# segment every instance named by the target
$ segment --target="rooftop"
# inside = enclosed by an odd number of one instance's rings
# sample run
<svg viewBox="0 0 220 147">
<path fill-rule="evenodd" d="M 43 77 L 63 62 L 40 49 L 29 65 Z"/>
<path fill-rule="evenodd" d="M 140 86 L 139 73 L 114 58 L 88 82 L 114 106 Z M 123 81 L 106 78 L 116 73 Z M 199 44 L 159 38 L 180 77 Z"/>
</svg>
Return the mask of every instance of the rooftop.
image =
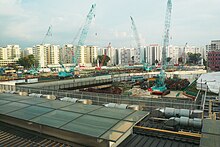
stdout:
<svg viewBox="0 0 220 147">
<path fill-rule="evenodd" d="M 14 125 L 27 128 L 36 131 L 40 131 L 44 133 L 49 135 L 53 135 L 56 137 L 62 137 L 62 135 L 51 133 L 54 131 L 62 131 L 62 133 L 74 133 L 86 136 L 86 137 L 97 138 L 94 140 L 101 139 L 107 141 L 116 142 L 132 128 L 134 124 L 147 115 L 149 113 L 142 111 L 137 111 L 125 109 L 109 108 L 102 106 L 90 105 L 86 105 L 78 103 L 65 102 L 57 100 L 51 100 L 40 98 L 36 98 L 25 96 L 21 96 L 13 94 L 6 94 L 0 93 L 0 121 Z"/>
</svg>

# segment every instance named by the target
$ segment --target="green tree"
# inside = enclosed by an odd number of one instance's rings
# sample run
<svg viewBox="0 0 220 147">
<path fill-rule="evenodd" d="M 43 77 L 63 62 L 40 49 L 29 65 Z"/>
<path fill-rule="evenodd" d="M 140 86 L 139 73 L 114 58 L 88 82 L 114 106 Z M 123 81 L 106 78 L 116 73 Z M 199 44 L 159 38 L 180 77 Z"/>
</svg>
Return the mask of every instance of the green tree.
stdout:
<svg viewBox="0 0 220 147">
<path fill-rule="evenodd" d="M 188 52 L 190 53 L 187 53 L 188 58 L 187 63 L 195 64 L 199 64 L 198 63 L 201 59 L 201 54 L 199 53 L 194 53 Z"/>
<path fill-rule="evenodd" d="M 183 58 L 181 57 L 178 58 L 178 63 L 181 64 L 183 63 Z"/>
<path fill-rule="evenodd" d="M 103 59 L 105 55 L 98 55 L 97 59 L 100 65 L 101 63 L 102 62 L 103 62 L 103 67 L 104 66 L 107 66 L 107 63 L 111 60 L 109 59 L 111 58 L 106 55 L 106 57 L 104 61 L 104 62 L 101 60 L 103 60 Z"/>
<path fill-rule="evenodd" d="M 156 64 L 160 63 L 159 62 L 156 58 L 155 63 Z"/>
<path fill-rule="evenodd" d="M 36 62 L 36 61 L 33 55 L 29 55 L 27 56 L 26 56 L 22 58 L 19 59 L 17 63 L 22 66 L 24 66 L 24 68 L 29 68 L 35 64 Z"/>
</svg>

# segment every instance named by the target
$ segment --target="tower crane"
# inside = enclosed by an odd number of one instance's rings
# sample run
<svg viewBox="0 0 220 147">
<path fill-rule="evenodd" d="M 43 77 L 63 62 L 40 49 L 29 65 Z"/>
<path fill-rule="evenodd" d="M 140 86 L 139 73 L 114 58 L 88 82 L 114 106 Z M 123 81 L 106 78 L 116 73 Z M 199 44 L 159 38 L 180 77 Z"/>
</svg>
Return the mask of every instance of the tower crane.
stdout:
<svg viewBox="0 0 220 147">
<path fill-rule="evenodd" d="M 100 65 L 96 67 L 96 70 L 101 70 L 101 68 L 103 65 L 105 61 L 107 54 L 108 51 L 111 47 L 111 43 L 109 43 L 107 48 L 106 51 L 105 53 L 104 51 L 104 56 L 102 60 Z"/>
<path fill-rule="evenodd" d="M 32 75 L 38 75 L 39 73 L 40 64 L 39 63 L 38 68 L 34 67 L 34 64 L 31 69 L 26 72 Z M 44 45 L 44 43 L 46 39 L 48 36 L 52 36 L 52 25 L 50 25 L 42 41 L 41 40 L 41 45 Z"/>
<path fill-rule="evenodd" d="M 43 45 L 45 40 L 46 40 L 46 37 L 51 36 L 52 36 L 52 25 L 50 25 L 47 31 L 47 32 L 44 37 L 41 43 L 41 45 Z"/>
<path fill-rule="evenodd" d="M 134 21 L 132 17 L 130 16 L 132 24 L 132 28 L 135 39 L 137 44 L 137 48 L 135 54 L 135 59 L 136 63 L 140 63 L 140 51 L 141 45 L 139 35 L 137 29 L 137 28 Z"/>
<path fill-rule="evenodd" d="M 152 87 L 151 86 L 152 94 L 156 94 L 163 95 L 168 93 L 171 91 L 168 91 L 166 86 L 165 83 L 165 75 L 166 77 L 164 70 L 166 69 L 167 63 L 167 49 L 169 45 L 169 36 L 170 28 L 171 18 L 172 2 L 173 1 L 169 0 L 167 2 L 167 6 L 165 20 L 165 26 L 163 42 L 162 59 L 162 65 L 163 69 L 161 69 L 160 74 L 157 75 L 156 80 L 156 85 Z"/>
<path fill-rule="evenodd" d="M 74 68 L 78 63 L 78 58 L 80 54 L 80 47 L 84 45 L 86 39 L 88 34 L 89 28 L 93 18 L 95 17 L 95 10 L 96 4 L 93 4 L 86 18 L 86 20 L 80 36 L 79 39 L 76 50 L 73 57 L 73 63 L 75 63 L 75 64 Z"/>
<path fill-rule="evenodd" d="M 80 50 L 81 46 L 83 46 L 87 37 L 89 29 L 90 23 L 91 25 L 92 20 L 95 16 L 95 10 L 96 4 L 93 4 L 86 18 L 86 20 L 81 32 L 77 46 L 72 58 L 72 61 L 74 65 L 73 66 L 70 71 L 71 72 L 66 72 L 65 70 L 58 73 L 59 78 L 64 78 L 73 76 L 75 68 L 76 67 L 78 63 L 78 59 L 80 55 Z"/>
<path fill-rule="evenodd" d="M 140 54 L 141 45 L 139 36 L 136 25 L 135 24 L 134 19 L 130 16 L 132 24 L 132 28 L 136 43 L 137 43 L 137 49 L 136 56 L 135 60 L 139 62 L 137 63 L 140 63 Z M 141 62 L 143 65 L 143 70 L 146 71 L 151 71 L 152 69 L 152 67 L 148 67 L 148 65 L 144 59 L 141 61 Z M 136 59 L 139 58 L 138 60 Z"/>
<path fill-rule="evenodd" d="M 171 21 L 171 17 L 172 5 L 172 1 L 170 0 L 168 0 L 167 5 L 165 20 L 165 26 L 164 31 L 163 42 L 162 57 L 162 63 L 163 69 L 166 69 L 167 63 L 167 51 L 169 44 L 170 27 Z"/>
</svg>

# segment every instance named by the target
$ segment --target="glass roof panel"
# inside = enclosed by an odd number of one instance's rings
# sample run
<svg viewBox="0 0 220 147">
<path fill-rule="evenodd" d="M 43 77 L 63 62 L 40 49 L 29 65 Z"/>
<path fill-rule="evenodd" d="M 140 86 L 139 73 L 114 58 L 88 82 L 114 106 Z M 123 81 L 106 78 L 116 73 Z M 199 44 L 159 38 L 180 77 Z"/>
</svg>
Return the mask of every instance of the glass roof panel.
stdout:
<svg viewBox="0 0 220 147">
<path fill-rule="evenodd" d="M 1 94 L 0 98 L 5 100 L 12 101 L 20 101 L 25 99 L 29 99 L 32 97 L 25 96 L 21 96 L 14 94 Z"/>
<path fill-rule="evenodd" d="M 104 133 L 112 127 L 119 121 L 117 120 L 107 118 L 97 117 L 98 116 L 83 115 L 83 116 L 78 118 L 73 121 L 62 127 L 62 129 L 69 130 L 76 132 L 83 133 L 81 134 L 91 135 L 95 137 L 98 137 Z"/>
<path fill-rule="evenodd" d="M 116 131 L 111 130 L 109 131 L 108 131 L 100 137 L 100 138 L 112 141 L 116 141 L 124 134 Z"/>
<path fill-rule="evenodd" d="M 129 130 L 133 125 L 135 123 L 126 121 L 120 121 L 119 123 L 114 126 L 111 130 L 114 130 L 120 132 L 125 132 Z"/>
<path fill-rule="evenodd" d="M 73 122 L 67 124 L 62 127 L 61 128 L 61 129 L 74 132 L 87 135 L 89 136 L 98 137 L 104 133 L 105 133 L 106 129 L 97 127 L 98 126 L 93 126 L 77 123 L 73 121 Z"/>
<path fill-rule="evenodd" d="M 58 100 L 53 100 L 43 103 L 38 104 L 36 105 L 47 107 L 56 109 L 59 108 L 64 107 L 70 105 L 74 104 L 73 103 L 60 101 Z"/>
<path fill-rule="evenodd" d="M 8 104 L 1 105 L 0 110 L 0 114 L 4 114 L 17 110 L 30 106 L 27 104 L 26 104 L 15 102 L 9 102 L 11 103 L 6 103 Z"/>
<path fill-rule="evenodd" d="M 103 106 L 92 105 L 88 105 L 76 103 L 76 104 L 61 108 L 63 110 L 75 112 L 82 113 L 88 113 L 97 109 L 101 108 Z"/>
<path fill-rule="evenodd" d="M 11 102 L 6 100 L 1 99 L 0 100 L 0 105 L 1 105 Z"/>
<path fill-rule="evenodd" d="M 32 98 L 30 99 L 26 99 L 18 102 L 30 104 L 39 104 L 44 102 L 51 101 L 49 99 L 39 98 Z"/>
<path fill-rule="evenodd" d="M 126 109 L 110 108 L 102 107 L 104 108 L 98 109 L 88 114 L 96 115 L 99 116 L 112 118 L 119 119 L 123 119 L 127 116 L 134 112 L 133 110 Z"/>
<path fill-rule="evenodd" d="M 137 111 L 133 113 L 124 119 L 125 120 L 131 121 L 135 122 L 139 120 L 148 114 L 150 113 L 146 111 Z"/>
<path fill-rule="evenodd" d="M 15 111 L 8 114 L 8 115 L 18 118 L 22 119 L 29 120 L 36 117 L 51 111 L 54 109 L 51 109 L 43 107 L 33 106 L 29 106 L 31 107 L 26 107 L 26 108 Z"/>
<path fill-rule="evenodd" d="M 51 112 L 50 112 L 43 115 L 39 117 L 35 118 L 32 120 L 30 120 L 38 123 L 43 124 L 57 128 L 58 128 L 71 121 L 81 116 L 83 114 L 69 112 L 65 111 L 56 110 Z"/>
</svg>

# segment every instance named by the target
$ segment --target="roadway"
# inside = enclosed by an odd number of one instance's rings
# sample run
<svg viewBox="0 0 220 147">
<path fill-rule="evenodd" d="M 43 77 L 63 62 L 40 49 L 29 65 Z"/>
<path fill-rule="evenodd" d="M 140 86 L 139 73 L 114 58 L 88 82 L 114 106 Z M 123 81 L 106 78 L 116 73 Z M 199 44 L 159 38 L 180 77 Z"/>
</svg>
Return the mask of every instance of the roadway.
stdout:
<svg viewBox="0 0 220 147">
<path fill-rule="evenodd" d="M 57 85 L 62 85 L 76 83 L 85 82 L 99 80 L 109 79 L 112 77 L 110 76 L 99 76 L 97 77 L 80 78 L 74 79 L 60 80 L 48 82 L 39 83 L 25 84 L 18 85 L 18 86 L 27 87 L 34 88 L 47 87 Z"/>
</svg>

